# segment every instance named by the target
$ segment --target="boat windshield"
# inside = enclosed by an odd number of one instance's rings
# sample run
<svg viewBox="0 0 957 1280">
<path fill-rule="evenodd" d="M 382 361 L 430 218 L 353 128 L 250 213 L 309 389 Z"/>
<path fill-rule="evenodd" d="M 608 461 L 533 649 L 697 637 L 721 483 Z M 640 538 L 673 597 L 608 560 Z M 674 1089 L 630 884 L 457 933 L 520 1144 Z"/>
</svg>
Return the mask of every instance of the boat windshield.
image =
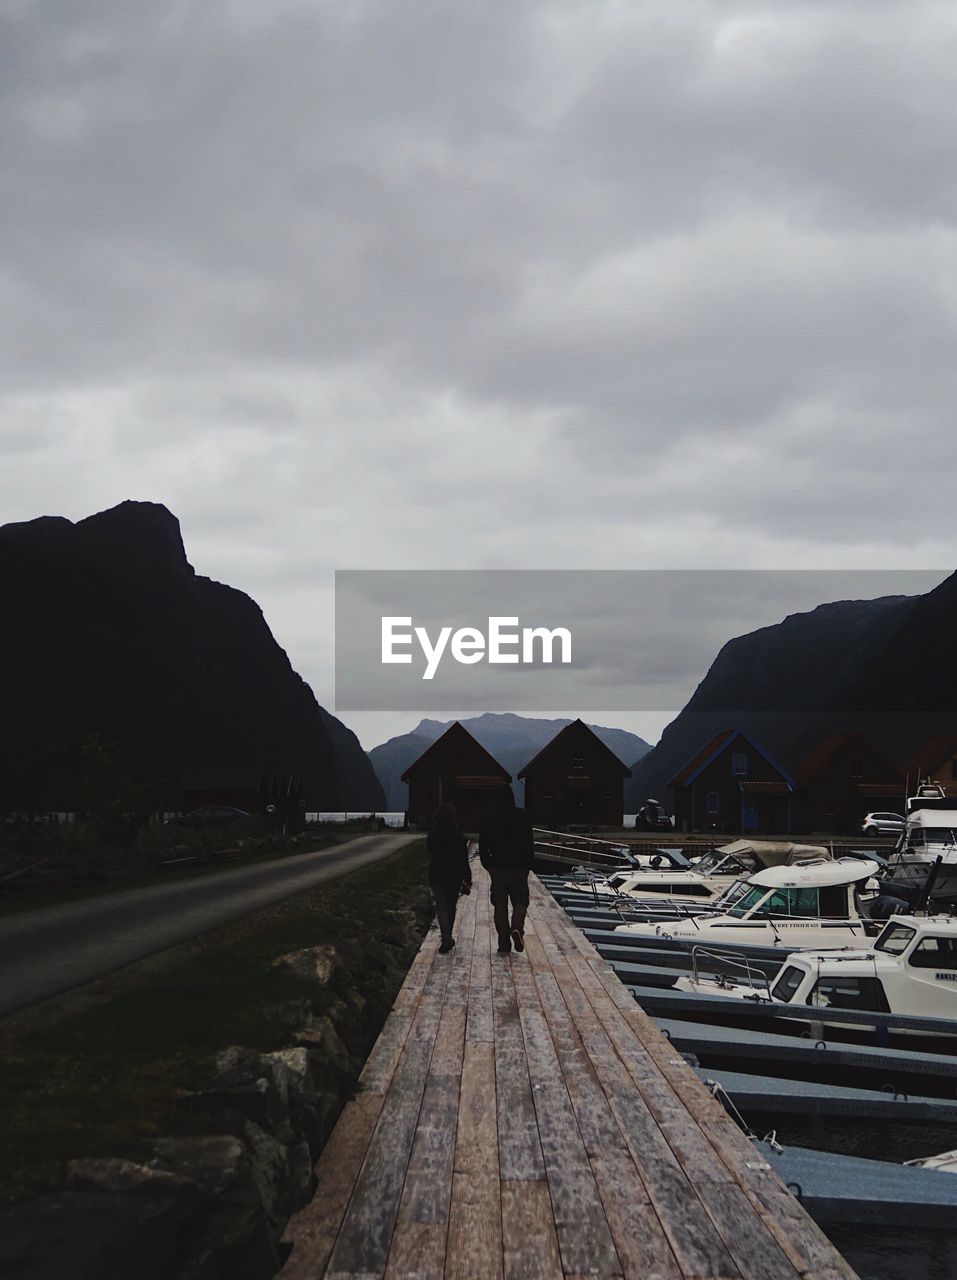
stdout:
<svg viewBox="0 0 957 1280">
<path fill-rule="evenodd" d="M 714 901 L 712 905 L 720 911 L 726 911 L 748 891 L 749 887 L 747 880 L 739 879 L 730 884 Z"/>
<path fill-rule="evenodd" d="M 792 1001 L 805 976 L 804 971 L 792 965 L 787 965 L 781 973 L 771 989 L 771 994 L 774 999 L 786 1003 Z"/>
<path fill-rule="evenodd" d="M 624 883 L 630 873 L 619 873 L 608 878 L 607 884 L 613 888 L 618 888 Z"/>
<path fill-rule="evenodd" d="M 769 891 L 766 887 L 754 885 L 726 913 L 736 917 L 750 916 L 764 918 L 848 918 L 847 891 L 844 885 L 804 888 L 792 887 Z"/>
<path fill-rule="evenodd" d="M 711 850 L 696 862 L 695 870 L 702 874 L 737 874 L 741 872 L 751 872 L 756 869 L 754 859 L 726 853 L 722 853 L 718 850 Z"/>
<path fill-rule="evenodd" d="M 912 828 L 908 833 L 906 843 L 906 849 L 934 849 L 951 848 L 957 845 L 957 827 L 926 827 Z"/>
<path fill-rule="evenodd" d="M 899 923 L 889 923 L 875 942 L 874 949 L 879 950 L 895 955 L 901 955 L 917 932 L 914 928 Z"/>
</svg>

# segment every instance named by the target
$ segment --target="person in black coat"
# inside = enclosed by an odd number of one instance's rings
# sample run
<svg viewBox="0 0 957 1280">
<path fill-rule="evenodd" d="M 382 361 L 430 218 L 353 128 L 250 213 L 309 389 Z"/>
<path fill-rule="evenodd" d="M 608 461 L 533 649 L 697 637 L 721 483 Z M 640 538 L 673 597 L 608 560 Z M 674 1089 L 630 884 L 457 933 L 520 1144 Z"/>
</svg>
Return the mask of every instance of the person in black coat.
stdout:
<svg viewBox="0 0 957 1280">
<path fill-rule="evenodd" d="M 511 787 L 506 785 L 496 792 L 480 830 L 479 853 L 481 863 L 489 873 L 491 882 L 490 896 L 494 911 L 494 922 L 498 938 L 498 953 L 507 955 L 513 947 L 519 952 L 524 951 L 524 930 L 529 901 L 528 877 L 535 857 L 534 835 L 532 825 L 525 811 L 516 807 Z M 508 912 L 511 902 L 511 920 Z"/>
<path fill-rule="evenodd" d="M 452 935 L 456 912 L 457 901 L 460 891 L 470 892 L 471 888 L 471 874 L 466 837 L 455 821 L 455 810 L 451 804 L 443 803 L 436 810 L 427 837 L 429 859 L 428 878 L 434 901 L 441 938 L 440 953 L 446 954 L 454 947 L 455 941 Z"/>
</svg>

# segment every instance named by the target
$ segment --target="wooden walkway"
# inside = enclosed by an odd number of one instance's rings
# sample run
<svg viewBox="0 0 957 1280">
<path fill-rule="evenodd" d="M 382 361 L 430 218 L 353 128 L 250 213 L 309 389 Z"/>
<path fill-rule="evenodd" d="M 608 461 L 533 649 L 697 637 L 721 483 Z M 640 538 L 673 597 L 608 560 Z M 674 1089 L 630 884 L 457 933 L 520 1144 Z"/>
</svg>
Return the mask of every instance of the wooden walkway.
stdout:
<svg viewBox="0 0 957 1280">
<path fill-rule="evenodd" d="M 428 933 L 360 1079 L 357 1096 L 348 1103 L 317 1165 L 318 1186 L 313 1200 L 290 1221 L 285 1238 L 293 1246 L 280 1280 L 400 1278 L 474 1280 L 562 1280 L 567 1277 L 625 1277 L 637 1280 L 855 1280 L 851 1270 L 608 967 L 534 878 L 525 953 L 499 957 L 491 925 L 486 874 L 478 868 L 472 896 L 461 900 L 454 952 L 439 956 L 437 931 Z"/>
</svg>

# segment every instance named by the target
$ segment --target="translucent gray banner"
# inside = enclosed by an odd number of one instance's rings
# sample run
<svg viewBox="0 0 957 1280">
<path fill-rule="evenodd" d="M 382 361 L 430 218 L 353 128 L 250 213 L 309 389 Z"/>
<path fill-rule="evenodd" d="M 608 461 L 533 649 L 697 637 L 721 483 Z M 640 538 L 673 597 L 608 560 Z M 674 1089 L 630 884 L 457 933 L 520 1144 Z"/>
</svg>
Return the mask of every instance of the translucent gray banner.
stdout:
<svg viewBox="0 0 957 1280">
<path fill-rule="evenodd" d="M 438 712 L 568 710 L 654 711 L 682 707 L 728 640 L 829 603 L 922 595 L 940 583 L 948 571 L 888 570 L 629 570 L 351 571 L 336 572 L 336 711 Z"/>
</svg>

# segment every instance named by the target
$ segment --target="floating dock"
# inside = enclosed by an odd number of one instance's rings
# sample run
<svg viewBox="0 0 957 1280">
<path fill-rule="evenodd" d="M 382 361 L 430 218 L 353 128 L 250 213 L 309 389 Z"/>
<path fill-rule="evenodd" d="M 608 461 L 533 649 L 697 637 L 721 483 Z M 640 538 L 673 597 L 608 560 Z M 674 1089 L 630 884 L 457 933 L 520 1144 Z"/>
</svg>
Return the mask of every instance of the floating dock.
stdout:
<svg viewBox="0 0 957 1280">
<path fill-rule="evenodd" d="M 461 901 L 454 952 L 442 957 L 434 928 L 427 936 L 350 1100 L 318 1163 L 315 1197 L 288 1224 L 286 1240 L 291 1249 L 280 1280 L 369 1279 L 565 1280 L 582 1277 L 651 1280 L 855 1280 L 851 1270 L 771 1167 L 534 877 L 525 953 L 499 956 L 491 924 L 487 876 L 477 867 L 474 891 Z"/>
</svg>

